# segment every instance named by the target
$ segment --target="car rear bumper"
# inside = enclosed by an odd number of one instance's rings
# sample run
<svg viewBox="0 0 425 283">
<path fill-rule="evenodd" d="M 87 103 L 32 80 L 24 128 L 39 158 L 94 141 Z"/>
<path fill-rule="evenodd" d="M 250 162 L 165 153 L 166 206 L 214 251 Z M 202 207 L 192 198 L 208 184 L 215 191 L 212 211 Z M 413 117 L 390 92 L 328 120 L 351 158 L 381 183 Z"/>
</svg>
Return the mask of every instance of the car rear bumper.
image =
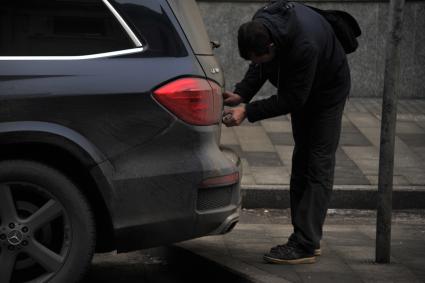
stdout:
<svg viewBox="0 0 425 283">
<path fill-rule="evenodd" d="M 198 219 L 196 227 L 198 236 L 209 235 L 215 235 L 228 233 L 232 230 L 239 220 L 239 213 L 241 205 L 240 186 L 240 181 L 242 174 L 242 168 L 239 156 L 232 150 L 223 146 L 220 149 L 227 158 L 232 161 L 239 173 L 239 182 L 230 187 L 222 187 L 207 189 L 212 191 L 216 194 L 224 193 L 219 191 L 228 189 L 227 193 L 231 195 L 231 199 L 228 206 L 215 209 L 200 211 L 199 195 L 203 193 L 201 188 L 198 194 L 198 204 L 197 217 Z M 213 196 L 211 199 L 216 199 Z"/>
<path fill-rule="evenodd" d="M 186 135 L 175 135 L 171 145 L 168 134 L 173 134 L 173 129 L 163 136 L 149 144 L 126 153 L 121 160 L 114 160 L 113 164 L 120 172 L 115 174 L 113 182 L 115 191 L 111 201 L 113 223 L 115 234 L 116 248 L 120 252 L 169 244 L 208 235 L 226 233 L 238 220 L 241 198 L 240 193 L 241 163 L 239 157 L 229 148 L 219 148 L 215 140 L 216 128 L 206 127 L 202 133 L 198 128 L 194 134 L 199 134 L 198 143 L 194 142 L 190 132 Z M 232 184 L 215 184 L 211 187 L 203 186 L 204 181 L 218 177 L 231 175 L 238 172 L 238 179 Z M 185 137 L 191 139 L 189 144 Z"/>
</svg>

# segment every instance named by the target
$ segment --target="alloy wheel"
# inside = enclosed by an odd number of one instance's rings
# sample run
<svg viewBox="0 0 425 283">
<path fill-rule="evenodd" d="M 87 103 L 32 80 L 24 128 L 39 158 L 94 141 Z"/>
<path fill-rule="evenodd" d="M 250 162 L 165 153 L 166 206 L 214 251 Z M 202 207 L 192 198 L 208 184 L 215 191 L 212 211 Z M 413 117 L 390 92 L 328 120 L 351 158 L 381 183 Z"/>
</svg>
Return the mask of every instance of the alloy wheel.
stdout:
<svg viewBox="0 0 425 283">
<path fill-rule="evenodd" d="M 69 250 L 71 238 L 71 230 L 66 212 L 60 202 L 44 189 L 37 185 L 19 182 L 0 183 L 0 282 L 17 282 L 46 281 L 59 271 L 64 264 Z"/>
</svg>

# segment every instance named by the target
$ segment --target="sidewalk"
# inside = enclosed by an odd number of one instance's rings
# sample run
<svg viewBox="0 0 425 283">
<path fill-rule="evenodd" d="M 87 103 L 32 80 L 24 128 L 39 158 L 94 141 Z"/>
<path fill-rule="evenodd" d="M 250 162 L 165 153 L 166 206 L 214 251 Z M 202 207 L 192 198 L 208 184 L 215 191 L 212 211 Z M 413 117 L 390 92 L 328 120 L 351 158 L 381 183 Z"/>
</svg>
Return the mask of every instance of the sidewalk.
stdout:
<svg viewBox="0 0 425 283">
<path fill-rule="evenodd" d="M 306 282 L 335 282 L 339 283 L 362 282 L 403 282 L 412 283 L 425 281 L 425 219 L 423 209 L 419 214 L 397 213 L 393 216 L 392 239 L 392 253 L 391 264 L 375 264 L 375 213 L 368 211 L 340 211 L 330 210 L 324 229 L 324 237 L 321 243 L 322 253 L 315 264 L 292 265 L 278 265 L 265 263 L 262 259 L 262 255 L 275 245 L 284 243 L 291 232 L 290 219 L 287 211 L 265 211 L 245 210 L 242 214 L 241 224 L 237 225 L 234 231 L 223 236 L 211 236 L 177 244 L 182 248 L 216 263 L 229 270 L 255 283 Z"/>
<path fill-rule="evenodd" d="M 274 118 L 251 124 L 246 121 L 240 127 L 227 128 L 223 125 L 222 132 L 222 144 L 235 150 L 241 156 L 243 167 L 242 187 L 244 195 L 247 199 L 261 199 L 266 193 L 270 196 L 263 207 L 275 207 L 276 197 L 286 198 L 290 178 L 291 162 L 291 157 L 293 149 L 293 140 L 291 130 L 290 115 Z M 376 192 L 378 180 L 381 103 L 381 99 L 357 98 L 349 98 L 343 117 L 343 128 L 339 147 L 337 153 L 335 176 L 335 198 L 339 198 L 339 190 L 346 193 L 340 198 L 346 199 L 357 191 L 363 191 L 364 200 L 375 197 L 367 192 Z M 424 197 L 425 189 L 425 100 L 400 100 L 398 107 L 398 119 L 396 137 L 394 180 L 395 190 L 404 196 L 403 192 L 415 192 L 413 200 L 418 199 L 419 195 Z M 247 207 L 261 207 L 253 203 Z M 425 207 L 423 201 L 416 207 Z"/>
</svg>

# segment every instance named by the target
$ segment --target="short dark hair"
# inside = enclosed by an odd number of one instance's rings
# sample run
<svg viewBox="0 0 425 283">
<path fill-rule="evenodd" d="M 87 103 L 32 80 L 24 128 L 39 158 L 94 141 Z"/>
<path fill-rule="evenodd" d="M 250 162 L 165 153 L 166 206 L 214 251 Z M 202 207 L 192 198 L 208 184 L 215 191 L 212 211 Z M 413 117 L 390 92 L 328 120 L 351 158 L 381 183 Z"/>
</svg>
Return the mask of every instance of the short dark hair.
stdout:
<svg viewBox="0 0 425 283">
<path fill-rule="evenodd" d="M 257 21 L 251 21 L 241 25 L 238 31 L 238 44 L 240 56 L 245 59 L 249 60 L 252 54 L 259 56 L 269 53 L 269 46 L 272 42 L 268 29 L 261 23 Z"/>
</svg>

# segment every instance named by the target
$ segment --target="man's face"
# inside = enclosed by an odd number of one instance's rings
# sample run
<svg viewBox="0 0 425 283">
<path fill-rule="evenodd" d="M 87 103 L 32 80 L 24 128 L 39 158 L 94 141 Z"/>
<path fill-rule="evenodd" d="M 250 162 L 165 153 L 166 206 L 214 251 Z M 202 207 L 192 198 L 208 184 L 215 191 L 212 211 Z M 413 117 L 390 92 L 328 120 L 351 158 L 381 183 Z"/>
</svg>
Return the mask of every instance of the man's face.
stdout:
<svg viewBox="0 0 425 283">
<path fill-rule="evenodd" d="M 273 43 L 269 45 L 269 49 L 268 53 L 261 55 L 259 55 L 251 54 L 250 59 L 251 62 L 257 64 L 266 63 L 271 61 L 275 57 L 275 53 L 276 53 L 274 44 Z"/>
</svg>

